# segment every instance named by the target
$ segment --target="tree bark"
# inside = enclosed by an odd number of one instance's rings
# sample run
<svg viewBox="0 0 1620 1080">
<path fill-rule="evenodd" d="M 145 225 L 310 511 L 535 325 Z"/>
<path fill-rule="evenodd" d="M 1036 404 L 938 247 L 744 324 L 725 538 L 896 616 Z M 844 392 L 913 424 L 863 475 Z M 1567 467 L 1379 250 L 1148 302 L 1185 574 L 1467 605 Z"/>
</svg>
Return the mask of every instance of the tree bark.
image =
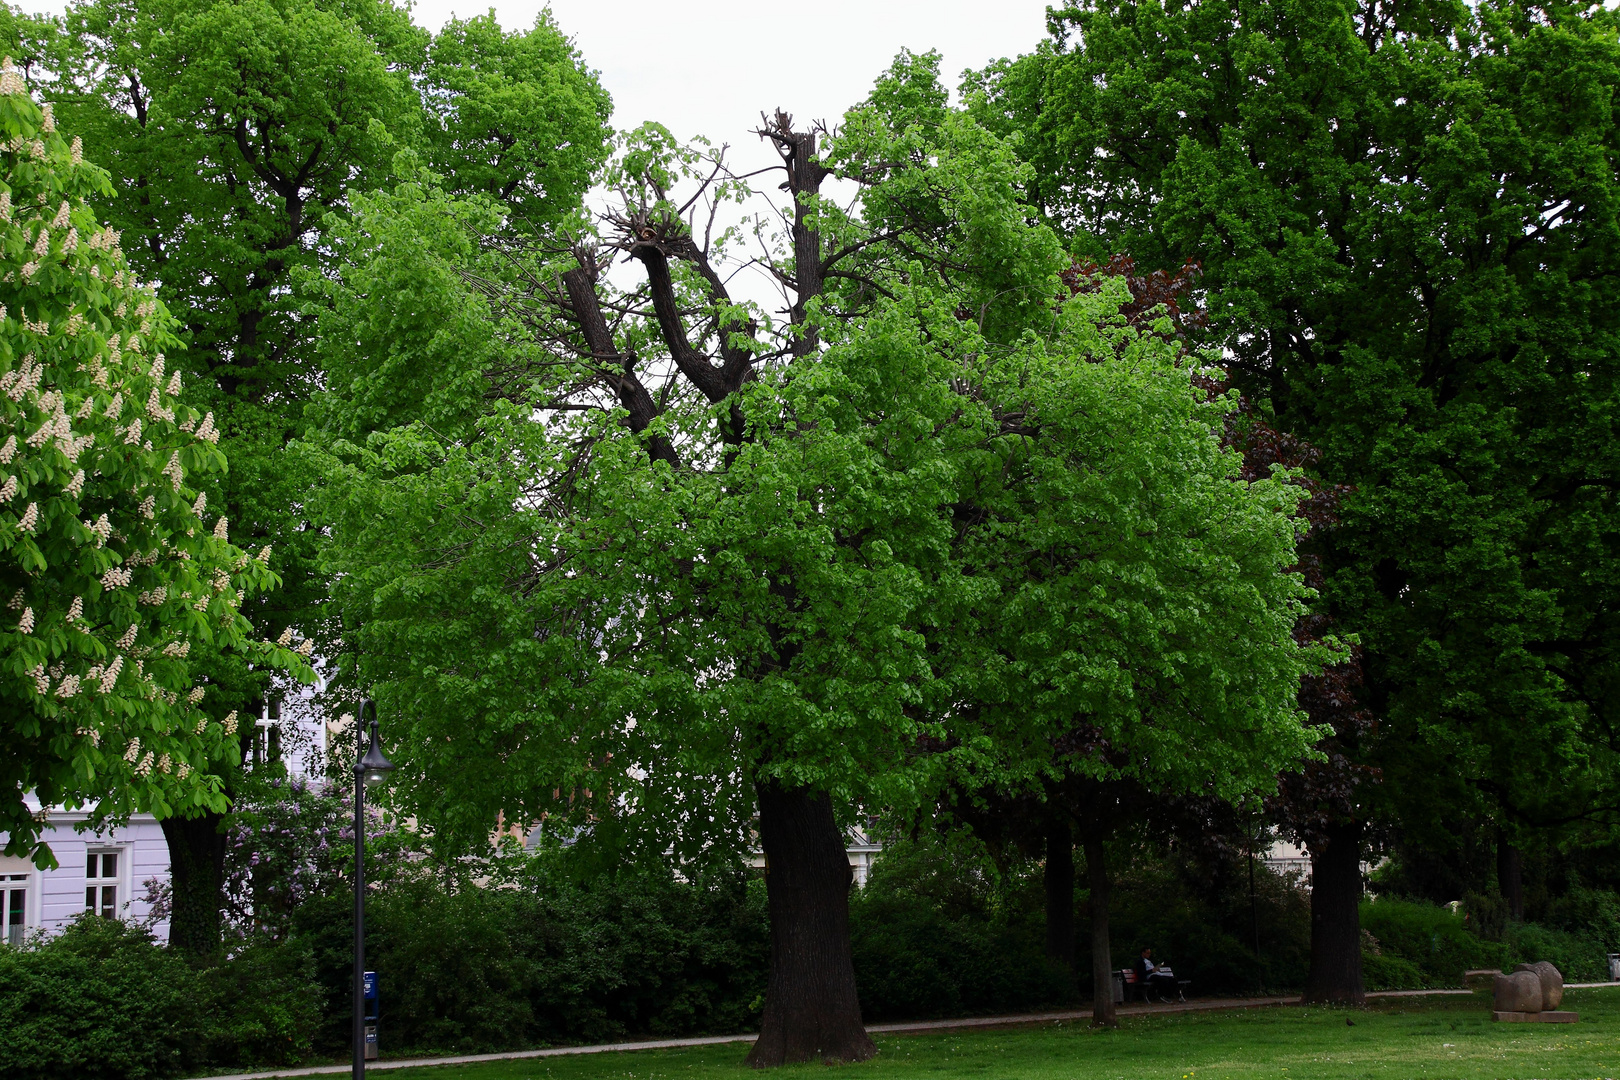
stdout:
<svg viewBox="0 0 1620 1080">
<path fill-rule="evenodd" d="M 1093 984 L 1093 1027 L 1116 1027 L 1118 1022 L 1113 995 L 1113 971 L 1109 927 L 1110 883 L 1107 868 L 1102 834 L 1093 832 L 1087 835 L 1083 843 L 1090 892 L 1091 952 Z"/>
<path fill-rule="evenodd" d="M 771 962 L 760 1034 L 746 1060 L 756 1068 L 811 1061 L 848 1062 L 872 1058 L 877 1049 L 863 1027 L 855 983 L 848 924 L 848 894 L 854 876 L 827 796 L 765 782 L 757 786 L 771 933 Z"/>
<path fill-rule="evenodd" d="M 1497 841 L 1497 873 L 1500 892 L 1507 904 L 1509 917 L 1515 921 L 1523 921 L 1524 915 L 1523 877 L 1521 852 L 1507 838 L 1505 834 L 1499 831 Z"/>
<path fill-rule="evenodd" d="M 1304 1001 L 1364 1004 L 1359 910 L 1362 888 L 1360 865 L 1362 826 L 1357 822 L 1330 825 L 1324 830 L 1325 836 L 1311 848 L 1312 872 L 1311 911 L 1312 926 L 1310 963 Z"/>
<path fill-rule="evenodd" d="M 1074 953 L 1075 937 L 1073 840 L 1067 819 L 1055 811 L 1048 820 L 1045 839 L 1045 858 L 1043 878 L 1045 895 L 1046 954 L 1049 960 L 1072 973 L 1075 959 Z"/>
<path fill-rule="evenodd" d="M 199 957 L 213 956 L 221 946 L 224 865 L 226 837 L 220 828 L 224 815 L 206 812 L 196 817 L 164 819 L 161 824 L 170 856 L 171 910 L 169 940 L 172 947 Z"/>
</svg>

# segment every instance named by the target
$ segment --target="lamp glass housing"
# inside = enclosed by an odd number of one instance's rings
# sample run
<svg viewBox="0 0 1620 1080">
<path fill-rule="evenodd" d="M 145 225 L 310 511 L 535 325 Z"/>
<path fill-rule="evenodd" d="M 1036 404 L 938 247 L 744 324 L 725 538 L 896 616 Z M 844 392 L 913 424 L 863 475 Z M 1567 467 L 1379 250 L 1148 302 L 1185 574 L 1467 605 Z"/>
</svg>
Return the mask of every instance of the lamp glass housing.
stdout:
<svg viewBox="0 0 1620 1080">
<path fill-rule="evenodd" d="M 383 754 L 379 746 L 377 721 L 373 720 L 370 727 L 370 745 L 366 752 L 356 764 L 356 772 L 367 787 L 375 787 L 386 781 L 394 767 Z"/>
</svg>

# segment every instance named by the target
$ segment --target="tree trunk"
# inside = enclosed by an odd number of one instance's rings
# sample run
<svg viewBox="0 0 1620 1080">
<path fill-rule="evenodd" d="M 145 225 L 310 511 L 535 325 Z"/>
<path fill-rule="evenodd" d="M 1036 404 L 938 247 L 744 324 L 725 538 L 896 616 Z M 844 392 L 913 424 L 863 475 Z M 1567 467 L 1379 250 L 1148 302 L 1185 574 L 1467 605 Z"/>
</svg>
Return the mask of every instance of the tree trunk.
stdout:
<svg viewBox="0 0 1620 1080">
<path fill-rule="evenodd" d="M 867 1060 L 877 1049 L 863 1027 L 855 984 L 848 924 L 848 895 L 853 875 L 829 799 L 802 788 L 784 789 L 770 782 L 757 785 L 771 933 L 771 962 L 760 1035 L 747 1056 L 748 1063 L 755 1068 L 811 1061 L 840 1062 Z"/>
<path fill-rule="evenodd" d="M 1074 966 L 1075 923 L 1074 910 L 1074 867 L 1071 832 L 1067 819 L 1055 811 L 1047 822 L 1044 869 L 1046 953 L 1048 959 L 1072 973 Z"/>
<path fill-rule="evenodd" d="M 1359 906 L 1362 890 L 1360 866 L 1362 827 L 1359 822 L 1327 826 L 1324 839 L 1312 846 L 1311 955 L 1304 1000 L 1309 1003 L 1326 1002 L 1364 1004 Z"/>
<path fill-rule="evenodd" d="M 1110 884 L 1105 859 L 1103 840 L 1101 834 L 1088 834 L 1083 843 L 1090 891 L 1091 951 L 1093 983 L 1093 1026 L 1110 1027 L 1118 1026 L 1113 993 L 1113 973 L 1109 929 Z"/>
<path fill-rule="evenodd" d="M 221 919 L 226 838 L 221 829 L 223 815 L 206 812 L 195 817 L 165 819 L 160 823 L 166 840 L 170 858 L 171 909 L 169 939 L 171 946 L 199 957 L 213 956 L 221 946 Z"/>
<path fill-rule="evenodd" d="M 1523 921 L 1524 915 L 1523 879 L 1521 853 L 1507 838 L 1505 834 L 1499 830 L 1497 844 L 1497 872 L 1500 891 L 1507 905 L 1509 917 L 1515 921 Z"/>
</svg>

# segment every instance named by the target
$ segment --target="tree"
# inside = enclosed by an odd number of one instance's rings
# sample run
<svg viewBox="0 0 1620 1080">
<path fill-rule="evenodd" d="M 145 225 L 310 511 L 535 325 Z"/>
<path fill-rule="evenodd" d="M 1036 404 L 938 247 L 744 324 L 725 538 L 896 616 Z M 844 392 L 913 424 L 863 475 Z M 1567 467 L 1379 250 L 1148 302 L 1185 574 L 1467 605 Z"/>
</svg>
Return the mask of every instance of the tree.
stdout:
<svg viewBox="0 0 1620 1080">
<path fill-rule="evenodd" d="M 918 806 L 954 775 L 1038 783 L 1050 755 L 1027 757 L 1078 710 L 1150 759 L 1157 775 L 1192 776 L 1191 746 L 1228 729 L 1241 734 L 1222 763 L 1236 783 L 1306 751 L 1292 689 L 1313 658 L 1289 636 L 1303 592 L 1293 576 L 1292 489 L 1279 477 L 1234 484 L 1235 459 L 1215 439 L 1228 403 L 1207 400 L 1168 345 L 1117 320 L 1117 295 L 1060 298 L 1061 252 L 1017 199 L 1010 147 L 946 104 L 934 57 L 903 56 L 837 133 L 801 129 L 780 112 L 757 132 L 779 151 L 791 201 L 782 211 L 783 250 L 767 264 L 786 288 L 785 326 L 729 296 L 721 270 L 729 238 L 704 233 L 705 201 L 738 190 L 721 154 L 681 148 L 652 125 L 628 136 L 606 182 L 627 197 L 596 233 L 513 234 L 496 204 L 437 193 L 430 174 L 358 204 L 322 329 L 337 390 L 319 404 L 332 565 L 362 667 L 394 721 L 416 814 L 440 828 L 486 838 L 490 821 L 560 816 L 611 840 L 694 861 L 736 852 L 757 820 L 772 926 L 772 964 L 754 1065 L 869 1057 L 850 965 L 846 902 L 851 879 L 838 823 L 858 808 Z M 820 193 L 830 174 L 861 182 L 860 214 L 842 212 Z M 598 270 L 612 253 L 638 262 L 642 284 L 621 292 Z M 1162 702 L 1162 723 L 1146 723 L 1143 699 Z"/>
<path fill-rule="evenodd" d="M 131 261 L 179 316 L 198 399 L 214 412 L 233 469 L 211 479 L 208 496 L 229 513 L 238 534 L 275 547 L 284 585 L 254 599 L 246 614 L 270 634 L 290 633 L 319 645 L 318 655 L 333 656 L 343 629 L 333 624 L 317 559 L 322 532 L 307 510 L 310 478 L 287 448 L 304 430 L 304 408 L 323 379 L 298 279 L 330 273 L 326 215 L 345 207 L 353 193 L 387 182 L 399 150 L 412 146 L 462 176 L 469 190 L 500 190 L 542 223 L 574 207 L 603 150 L 609 100 L 548 15 L 526 33 L 505 34 L 488 18 L 452 23 L 436 41 L 411 23 L 407 11 L 382 0 L 86 0 L 70 8 L 57 34 L 39 45 L 36 79 L 116 179 L 108 214 L 131 241 Z M 217 813 L 165 820 L 174 872 L 176 924 L 201 928 L 176 942 L 206 953 L 216 947 L 226 839 Z M 233 706 L 259 715 L 274 693 L 267 672 L 222 652 L 197 658 Z"/>
<path fill-rule="evenodd" d="M 252 555 L 228 542 L 226 517 L 209 513 L 196 479 L 224 471 L 215 419 L 181 400 L 182 375 L 169 371 L 165 350 L 177 348 L 173 320 L 150 286 L 139 284 L 121 253 L 117 232 L 99 223 L 88 201 L 110 194 L 107 172 L 83 160 L 81 140 L 58 133 L 50 108 L 36 105 L 9 59 L 0 78 L 0 124 L 5 140 L 0 195 L 0 422 L 5 437 L 0 447 L 0 587 L 8 598 L 0 692 L 8 748 L 0 819 L 8 854 L 31 855 L 41 867 L 54 863 L 27 795 L 45 805 L 92 806 L 94 823 L 115 822 L 138 810 L 166 816 L 225 808 L 220 766 L 235 745 L 236 713 L 218 709 L 189 657 L 194 646 L 230 651 L 253 663 L 285 669 L 297 662 L 290 651 L 251 638 L 242 599 L 275 585 L 268 547 Z"/>
<path fill-rule="evenodd" d="M 1110 946 L 1107 841 L 1125 827 L 1167 817 L 1201 822 L 1231 816 L 1233 803 L 1274 793 L 1277 779 L 1264 769 L 1292 771 L 1300 762 L 1270 750 L 1247 746 L 1241 714 L 1230 716 L 1231 726 L 1208 722 L 1220 714 L 1195 696 L 1204 682 L 1183 675 L 1135 706 L 1147 726 L 1179 729 L 1193 716 L 1204 722 L 1196 745 L 1176 748 L 1177 768 L 1166 768 L 1142 741 L 1146 732 L 1132 724 L 1106 731 L 1087 710 L 1056 717 L 1044 748 L 1045 770 L 1038 787 L 992 788 L 948 794 L 946 811 L 986 839 L 1044 853 L 1048 955 L 1054 961 L 1072 966 L 1074 893 L 1073 842 L 1078 829 L 1088 877 L 1094 1025 L 1117 1023 L 1110 988 L 1114 966 Z M 1133 258 L 1118 254 L 1103 264 L 1075 261 L 1062 273 L 1067 294 L 1111 298 L 1120 320 L 1190 366 L 1195 391 L 1217 400 L 1229 394 L 1224 372 L 1205 363 L 1190 339 L 1207 322 L 1195 292 L 1201 268 L 1190 262 L 1176 272 L 1139 273 Z M 1329 524 L 1340 493 L 1305 476 L 1300 469 L 1312 459 L 1310 448 L 1273 430 L 1244 397 L 1236 396 L 1219 429 L 1221 447 L 1240 456 L 1234 481 L 1251 485 L 1276 475 L 1298 489 L 1288 509 L 1304 536 Z M 1219 626 L 1178 627 L 1161 639 L 1141 641 L 1144 654 L 1174 666 L 1184 662 L 1189 636 L 1233 679 L 1248 671 L 1268 679 L 1282 672 L 1255 668 L 1243 657 L 1222 656 L 1221 639 L 1241 637 Z M 1299 611 L 1294 640 L 1324 661 L 1330 657 L 1324 620 Z M 1027 637 L 1001 643 L 1002 661 L 1024 666 L 1041 656 Z M 1254 684 L 1245 689 L 1254 702 L 1288 697 L 1298 684 Z M 1219 551 L 1220 532 L 1181 526 L 1204 550 Z M 1337 676 L 1343 663 L 1304 675 L 1306 687 Z M 1250 753 L 1250 767 L 1240 774 L 1224 763 L 1235 751 Z M 1294 570 L 1312 587 L 1321 584 L 1314 564 L 1307 560 Z M 1039 582 L 1055 560 L 1031 560 L 1030 580 Z M 1184 585 L 1195 590 L 1210 589 L 1197 570 L 1185 575 Z M 1161 552 L 1151 562 L 1162 569 L 1176 565 L 1176 556 Z M 1038 684 L 1012 693 L 1014 702 L 1040 692 Z M 1227 572 L 1233 581 L 1253 580 L 1254 570 Z M 1071 617 L 1059 607 L 1050 611 L 1062 623 Z M 1308 767 L 1314 777 L 1325 763 L 1312 760 Z M 1131 670 L 1151 669 L 1153 662 L 1136 661 Z M 1314 728 L 1326 719 L 1306 710 Z M 1033 640 L 1050 640 L 1057 635 L 1047 629 Z M 1304 695 L 1300 704 L 1313 704 L 1322 695 Z M 1225 599 L 1211 602 L 1222 610 L 1233 606 Z M 1160 519 L 1173 536 L 1178 526 Z M 1058 596 L 1085 590 L 1055 589 Z M 1215 641 L 1200 639 L 1213 630 Z"/>
<path fill-rule="evenodd" d="M 1376 737 L 1341 744 L 1386 777 L 1371 808 L 1415 831 L 1458 816 L 1496 819 L 1510 830 L 1613 821 L 1620 808 L 1613 699 L 1618 585 L 1608 553 L 1617 540 L 1615 434 L 1617 130 L 1612 106 L 1620 72 L 1614 13 L 1586 3 L 1439 5 L 1393 2 L 1141 3 L 1101 0 L 1054 13 L 1052 42 L 985 75 L 993 126 L 1025 132 L 1027 153 L 1052 170 L 1042 190 L 1047 213 L 1079 243 L 1129 250 L 1149 266 L 1203 259 L 1214 327 L 1236 383 L 1275 416 L 1275 426 L 1320 448 L 1320 476 L 1351 487 L 1339 526 L 1312 543 L 1324 573 L 1321 611 L 1362 641 L 1360 703 L 1376 721 Z M 1360 887 L 1358 825 L 1333 844 L 1345 872 L 1319 874 L 1317 888 L 1343 888 L 1336 907 L 1350 919 Z M 1354 925 L 1340 932 L 1339 979 L 1312 979 L 1320 996 L 1357 999 Z"/>
</svg>

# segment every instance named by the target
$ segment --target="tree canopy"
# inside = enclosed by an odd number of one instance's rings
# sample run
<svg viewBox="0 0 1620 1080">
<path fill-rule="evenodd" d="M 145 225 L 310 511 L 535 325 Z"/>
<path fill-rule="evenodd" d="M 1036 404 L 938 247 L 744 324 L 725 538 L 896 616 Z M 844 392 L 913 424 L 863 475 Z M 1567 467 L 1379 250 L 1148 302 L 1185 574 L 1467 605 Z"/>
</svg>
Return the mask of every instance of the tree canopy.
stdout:
<svg viewBox="0 0 1620 1080">
<path fill-rule="evenodd" d="M 1587 3 L 1217 2 L 1136 3 L 1099 0 L 1053 12 L 1051 42 L 983 74 L 987 124 L 1024 135 L 1020 151 L 1038 167 L 1031 197 L 1076 243 L 1130 251 L 1151 266 L 1202 260 L 1213 325 L 1238 383 L 1274 414 L 1276 425 L 1320 448 L 1319 475 L 1350 488 L 1339 525 L 1312 543 L 1324 571 L 1322 610 L 1363 641 L 1365 680 L 1360 696 L 1379 726 L 1350 752 L 1385 771 L 1375 791 L 1404 831 L 1432 836 L 1456 821 L 1493 818 L 1505 829 L 1613 827 L 1617 807 L 1614 696 L 1616 624 L 1616 372 L 1617 87 L 1620 81 L 1615 12 Z"/>
<path fill-rule="evenodd" d="M 798 131 L 782 113 L 759 130 L 781 153 L 791 195 L 771 269 L 788 288 L 785 324 L 731 298 L 718 271 L 732 238 L 704 234 L 702 202 L 736 190 L 722 158 L 647 127 L 625 138 L 608 180 L 627 200 L 594 228 L 537 236 L 513 232 L 496 202 L 444 195 L 427 172 L 389 192 L 357 199 L 354 219 L 333 234 L 348 263 L 330 289 L 321 337 L 335 346 L 333 391 L 320 401 L 322 505 L 333 526 L 329 563 L 363 674 L 395 721 L 414 808 L 429 822 L 481 836 L 497 812 L 525 821 L 548 815 L 695 859 L 737 848 L 757 807 L 771 871 L 773 934 L 795 913 L 777 902 L 809 855 L 786 840 L 794 816 L 930 800 L 946 775 L 1038 784 L 1055 734 L 1082 718 L 1124 751 L 1082 766 L 1230 796 L 1257 788 L 1310 745 L 1293 700 L 1300 676 L 1320 659 L 1291 634 L 1306 592 L 1293 573 L 1297 491 L 1283 475 L 1247 478 L 1219 435 L 1232 402 L 1200 382 L 1207 361 L 1121 319 L 1115 291 L 1060 299 L 1061 248 L 1016 197 L 1021 168 L 1007 144 L 943 101 L 933 57 L 904 57 L 836 133 Z M 770 993 L 759 1061 L 861 1050 L 791 1035 L 773 1052 Z M 861 181 L 860 213 L 846 214 L 819 192 L 828 175 Z M 644 283 L 619 288 L 598 269 L 617 251 L 642 264 Z"/>
<path fill-rule="evenodd" d="M 123 258 L 117 231 L 100 223 L 90 202 L 111 194 L 108 173 L 84 160 L 81 139 L 58 132 L 51 112 L 36 105 L 9 59 L 0 80 L 0 130 L 5 138 L 0 181 L 0 366 L 0 505 L 0 578 L 8 616 L 0 626 L 6 661 L 0 673 L 0 707 L 8 716 L 0 826 L 7 834 L 6 851 L 50 862 L 50 850 L 37 842 L 42 825 L 24 799 L 32 793 L 44 806 L 92 804 L 95 820 L 115 820 L 139 809 L 162 815 L 225 807 L 217 764 L 235 749 L 235 715 L 208 701 L 209 683 L 198 679 L 190 655 L 193 646 L 232 651 L 254 664 L 284 668 L 298 661 L 288 649 L 253 637 L 242 600 L 275 585 L 268 546 L 251 553 L 229 543 L 227 517 L 210 509 L 197 481 L 225 471 L 216 419 L 182 398 L 183 379 L 164 353 L 177 347 L 173 317 Z"/>
</svg>

